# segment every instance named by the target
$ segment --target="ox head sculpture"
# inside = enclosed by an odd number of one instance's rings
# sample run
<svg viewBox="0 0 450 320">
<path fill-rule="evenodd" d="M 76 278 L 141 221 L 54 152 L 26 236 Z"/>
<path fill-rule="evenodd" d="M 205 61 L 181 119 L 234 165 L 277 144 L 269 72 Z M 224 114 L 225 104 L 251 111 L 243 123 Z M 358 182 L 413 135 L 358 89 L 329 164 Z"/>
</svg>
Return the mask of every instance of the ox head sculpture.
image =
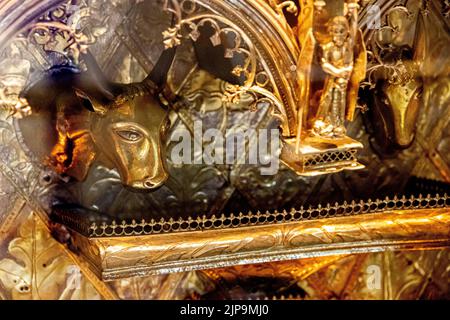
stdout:
<svg viewBox="0 0 450 320">
<path fill-rule="evenodd" d="M 33 111 L 33 116 L 43 118 L 57 130 L 53 140 L 50 154 L 45 160 L 60 174 L 66 174 L 78 180 L 84 180 L 95 159 L 110 167 L 118 170 L 123 185 L 134 189 L 147 190 L 155 189 L 163 184 L 169 176 L 165 168 L 163 139 L 169 125 L 168 110 L 170 102 L 165 96 L 167 74 L 172 64 L 176 50 L 172 48 L 164 51 L 151 73 L 141 83 L 121 84 L 110 82 L 104 75 L 90 54 L 83 56 L 88 72 L 81 72 L 77 69 L 68 67 L 55 67 L 42 79 L 25 92 L 24 96 L 28 101 Z M 32 130 L 38 130 L 31 119 Z M 33 133 L 28 133 L 29 139 L 33 139 Z M 30 118 L 24 120 L 30 123 Z"/>
</svg>

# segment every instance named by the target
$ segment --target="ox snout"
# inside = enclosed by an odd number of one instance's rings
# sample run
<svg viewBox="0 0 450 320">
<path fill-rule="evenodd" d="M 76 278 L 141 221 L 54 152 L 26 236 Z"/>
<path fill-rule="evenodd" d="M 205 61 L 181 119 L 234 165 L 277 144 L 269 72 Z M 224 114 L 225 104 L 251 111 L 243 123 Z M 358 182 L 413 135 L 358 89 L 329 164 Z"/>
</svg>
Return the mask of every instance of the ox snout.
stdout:
<svg viewBox="0 0 450 320">
<path fill-rule="evenodd" d="M 144 178 L 143 180 L 135 181 L 130 184 L 130 188 L 131 187 L 135 189 L 146 190 L 151 190 L 156 189 L 160 187 L 166 182 L 168 178 L 168 174 L 164 172 L 165 173 L 161 173 L 157 176 Z"/>
<path fill-rule="evenodd" d="M 158 188 L 164 184 L 167 181 L 168 177 L 168 176 L 165 172 L 164 174 L 157 178 L 150 178 L 146 179 L 143 183 L 145 189 L 154 189 Z"/>
</svg>

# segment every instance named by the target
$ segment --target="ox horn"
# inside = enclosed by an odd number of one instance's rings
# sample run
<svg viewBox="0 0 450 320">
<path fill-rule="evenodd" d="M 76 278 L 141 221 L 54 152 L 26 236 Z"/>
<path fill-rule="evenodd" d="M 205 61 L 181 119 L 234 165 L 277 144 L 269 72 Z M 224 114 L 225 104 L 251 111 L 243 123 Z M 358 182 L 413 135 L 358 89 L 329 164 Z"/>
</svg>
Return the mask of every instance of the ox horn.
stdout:
<svg viewBox="0 0 450 320">
<path fill-rule="evenodd" d="M 172 65 L 175 58 L 176 52 L 176 46 L 174 46 L 169 48 L 165 48 L 157 62 L 152 70 L 147 77 L 142 83 L 151 89 L 155 89 L 160 92 L 164 90 L 166 85 L 169 71 Z M 176 13 L 172 17 L 171 27 L 173 28 L 176 22 Z"/>
<path fill-rule="evenodd" d="M 143 82 L 151 87 L 155 87 L 160 92 L 164 87 L 166 85 L 168 74 L 174 60 L 176 52 L 176 46 L 168 49 L 164 50 L 154 68 Z"/>
<path fill-rule="evenodd" d="M 167 80 L 168 74 L 174 60 L 176 52 L 176 47 L 172 47 L 164 50 L 154 67 L 147 77 L 143 81 L 142 83 L 149 84 L 153 87 L 161 89 L 165 86 Z M 108 88 L 111 83 L 104 74 L 93 55 L 89 51 L 83 54 L 83 59 L 86 65 L 88 71 L 95 80 L 104 88 Z"/>
<path fill-rule="evenodd" d="M 95 99 L 88 93 L 83 90 L 76 90 L 77 96 L 85 101 L 89 101 L 94 111 L 103 114 L 109 109 L 113 108 L 121 104 L 131 96 L 140 95 L 149 91 L 153 94 L 157 94 L 162 92 L 167 89 L 166 84 L 169 72 L 174 60 L 176 52 L 176 47 L 172 47 L 164 50 L 154 67 L 147 77 L 140 83 L 125 85 L 121 85 L 110 82 L 105 75 L 95 59 L 90 52 L 83 53 L 83 59 L 86 65 L 88 72 L 92 78 L 97 83 L 97 87 L 104 97 L 111 101 L 109 103 L 103 104 L 95 103 Z M 172 22 L 173 26 L 175 18 L 173 15 Z"/>
<path fill-rule="evenodd" d="M 131 97 L 140 96 L 150 93 L 159 99 L 162 104 L 167 105 L 169 104 L 168 97 L 172 98 L 173 95 L 166 84 L 169 71 L 175 56 L 176 50 L 175 48 L 171 48 L 164 51 L 153 69 L 147 77 L 142 82 L 125 85 L 120 86 L 118 93 L 115 97 L 113 104 L 109 107 L 115 108 L 114 107 L 123 103 Z"/>
<path fill-rule="evenodd" d="M 107 91 L 109 91 L 108 89 L 111 83 L 104 73 L 103 72 L 99 65 L 97 61 L 89 51 L 88 51 L 82 55 L 84 61 L 87 68 L 87 71 L 92 78 L 103 88 Z M 108 92 L 111 94 L 112 96 L 112 92 Z"/>
<path fill-rule="evenodd" d="M 120 92 L 120 86 L 111 82 L 108 79 L 91 53 L 88 51 L 82 55 L 82 57 L 87 69 L 88 76 L 74 88 L 76 94 L 81 100 L 86 108 L 100 114 L 105 114 L 110 109 Z"/>
</svg>

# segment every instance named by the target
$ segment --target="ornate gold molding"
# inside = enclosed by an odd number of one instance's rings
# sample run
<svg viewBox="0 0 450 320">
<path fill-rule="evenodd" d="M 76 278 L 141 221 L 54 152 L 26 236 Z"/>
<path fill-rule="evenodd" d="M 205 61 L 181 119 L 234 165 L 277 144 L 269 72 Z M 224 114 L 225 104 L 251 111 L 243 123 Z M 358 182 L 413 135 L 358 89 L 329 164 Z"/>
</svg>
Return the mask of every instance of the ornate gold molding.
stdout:
<svg viewBox="0 0 450 320">
<path fill-rule="evenodd" d="M 90 238 L 74 233 L 74 245 L 91 265 L 92 269 L 104 280 L 111 280 L 128 277 L 221 267 L 244 264 L 363 252 L 375 252 L 387 250 L 412 249 L 417 250 L 446 247 L 450 246 L 450 208 L 403 210 L 374 214 L 287 223 L 219 230 L 211 230 L 132 237 Z"/>
<path fill-rule="evenodd" d="M 195 218 L 166 219 L 162 218 L 158 220 L 152 219 L 148 221 L 144 219 L 140 221 L 132 220 L 131 222 L 124 220 L 120 221 L 114 220 L 110 223 L 97 224 L 96 222 L 90 222 L 89 212 L 85 212 L 76 207 L 72 209 L 66 206 L 56 207 L 53 211 L 52 220 L 65 225 L 77 232 L 89 238 L 108 237 L 137 236 L 158 234 L 212 230 L 279 224 L 284 224 L 303 221 L 375 213 L 381 213 L 404 210 L 436 209 L 450 207 L 450 199 L 447 194 L 440 196 L 434 196 L 429 195 L 425 197 L 421 195 L 408 197 L 404 196 L 400 198 L 396 196 L 391 199 L 387 197 L 383 200 L 353 201 L 349 202 L 345 201 L 341 204 L 329 205 L 313 207 L 278 211 L 254 212 L 225 215 L 199 216 Z"/>
</svg>

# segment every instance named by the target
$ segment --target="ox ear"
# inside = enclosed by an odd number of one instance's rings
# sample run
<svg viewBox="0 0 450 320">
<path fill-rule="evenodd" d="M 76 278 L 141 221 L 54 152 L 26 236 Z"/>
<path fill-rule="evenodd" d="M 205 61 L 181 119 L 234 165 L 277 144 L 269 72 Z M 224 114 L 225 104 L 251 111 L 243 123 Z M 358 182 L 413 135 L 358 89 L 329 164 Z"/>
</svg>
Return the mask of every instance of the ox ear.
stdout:
<svg viewBox="0 0 450 320">
<path fill-rule="evenodd" d="M 169 71 L 171 67 L 175 57 L 176 51 L 176 47 L 172 47 L 164 50 L 155 66 L 148 76 L 143 82 L 156 85 L 158 89 L 162 90 L 166 84 Z"/>
<path fill-rule="evenodd" d="M 90 96 L 90 95 L 79 89 L 75 89 L 75 93 L 78 98 L 80 101 L 83 107 L 92 112 L 94 112 L 98 114 L 103 116 L 107 113 L 108 109 L 105 105 L 101 103 L 94 98 Z"/>
</svg>

